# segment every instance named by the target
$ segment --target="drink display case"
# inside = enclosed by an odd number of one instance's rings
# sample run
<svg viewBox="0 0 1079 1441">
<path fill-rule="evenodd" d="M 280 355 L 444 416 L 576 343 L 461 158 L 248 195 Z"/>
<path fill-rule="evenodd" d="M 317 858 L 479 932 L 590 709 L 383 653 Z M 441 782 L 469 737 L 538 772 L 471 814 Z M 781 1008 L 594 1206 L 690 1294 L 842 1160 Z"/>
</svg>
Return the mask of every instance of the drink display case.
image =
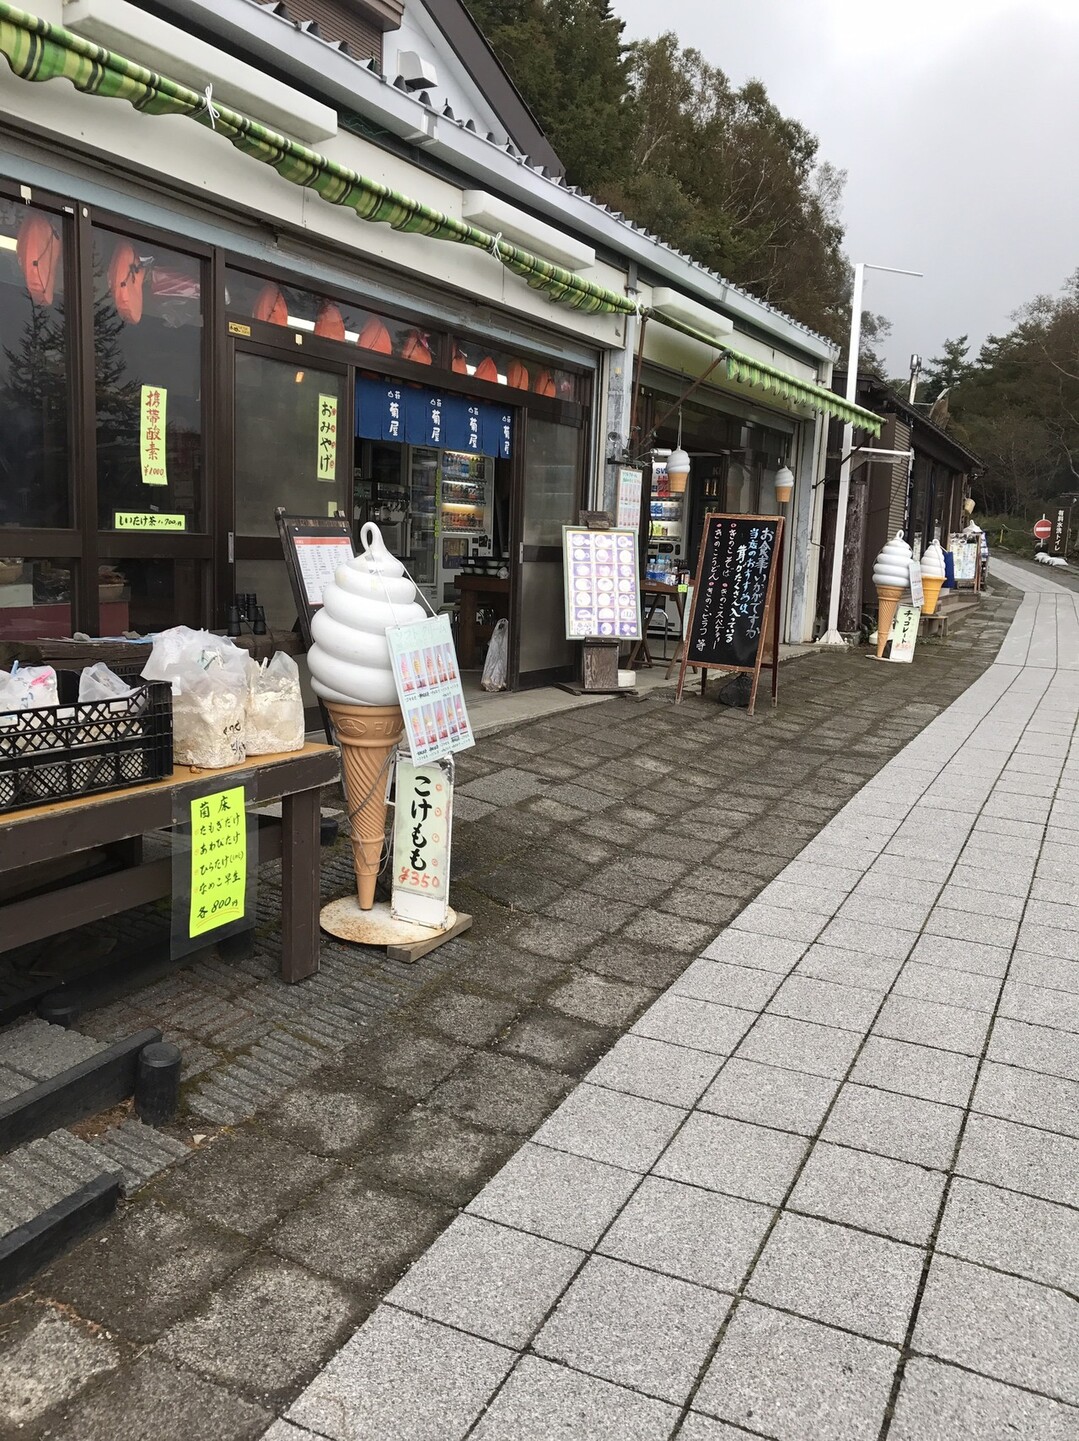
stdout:
<svg viewBox="0 0 1079 1441">
<path fill-rule="evenodd" d="M 679 572 L 686 568 L 685 552 L 686 540 L 686 490 L 678 492 L 672 490 L 666 470 L 666 455 L 653 458 L 649 506 L 649 535 L 645 577 L 645 583 L 677 585 Z"/>
<path fill-rule="evenodd" d="M 454 599 L 456 578 L 473 560 L 492 555 L 493 517 L 493 461 L 487 457 L 466 452 L 441 451 L 438 542 L 440 567 L 438 590 L 440 603 Z"/>
</svg>

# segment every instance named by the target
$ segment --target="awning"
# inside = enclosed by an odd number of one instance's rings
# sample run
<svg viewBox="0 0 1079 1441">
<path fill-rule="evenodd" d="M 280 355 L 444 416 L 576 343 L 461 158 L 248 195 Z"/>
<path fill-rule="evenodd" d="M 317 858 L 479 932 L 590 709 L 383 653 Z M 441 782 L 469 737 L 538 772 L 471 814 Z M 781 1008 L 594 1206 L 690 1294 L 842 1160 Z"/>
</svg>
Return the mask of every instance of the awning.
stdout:
<svg viewBox="0 0 1079 1441">
<path fill-rule="evenodd" d="M 401 194 L 354 171 L 177 82 L 141 66 L 71 32 L 0 0 L 0 51 L 17 77 L 34 82 L 65 78 L 83 93 L 124 100 L 140 111 L 152 115 L 182 114 L 225 137 L 236 149 L 271 167 L 292 183 L 315 190 L 326 202 L 351 208 L 361 219 L 488 251 L 508 269 L 554 301 L 589 313 L 642 314 L 728 353 L 728 377 L 740 383 L 784 394 L 784 398 L 848 420 L 878 435 L 882 421 L 871 413 L 849 405 L 826 388 L 806 383 L 747 358 L 663 314 L 645 311 L 634 300 L 546 261 L 496 236 Z M 786 393 L 778 391 L 779 379 L 791 388 Z"/>
</svg>

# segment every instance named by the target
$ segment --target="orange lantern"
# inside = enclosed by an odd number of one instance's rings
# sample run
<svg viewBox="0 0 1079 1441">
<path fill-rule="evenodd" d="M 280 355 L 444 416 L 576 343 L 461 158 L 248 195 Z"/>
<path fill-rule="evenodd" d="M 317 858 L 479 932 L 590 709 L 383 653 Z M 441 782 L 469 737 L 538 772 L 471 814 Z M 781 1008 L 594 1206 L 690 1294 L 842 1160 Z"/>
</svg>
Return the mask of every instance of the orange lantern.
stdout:
<svg viewBox="0 0 1079 1441">
<path fill-rule="evenodd" d="M 145 278 L 145 268 L 131 243 L 127 241 L 120 241 L 115 245 L 108 272 L 108 283 L 118 314 L 126 323 L 139 324 L 143 313 L 143 289 Z"/>
<path fill-rule="evenodd" d="M 556 389 L 555 384 L 548 370 L 542 370 L 537 376 L 533 388 L 534 392 L 539 395 L 552 398 L 556 397 Z"/>
<path fill-rule="evenodd" d="M 339 307 L 328 301 L 320 302 L 314 330 L 315 335 L 343 342 L 346 338 L 344 319 Z"/>
<path fill-rule="evenodd" d="M 507 369 L 507 382 L 510 387 L 525 390 L 529 390 L 530 380 L 529 371 L 519 359 L 513 359 Z"/>
<path fill-rule="evenodd" d="M 454 373 L 467 374 L 467 355 L 455 342 L 451 364 L 451 368 Z"/>
<path fill-rule="evenodd" d="M 357 343 L 360 348 L 386 355 L 392 355 L 392 340 L 386 327 L 378 317 L 371 317 L 364 325 L 359 335 Z"/>
<path fill-rule="evenodd" d="M 482 381 L 497 384 L 499 380 L 497 366 L 491 357 L 487 356 L 480 363 L 476 369 L 475 378 Z"/>
<path fill-rule="evenodd" d="M 56 276 L 60 267 L 62 252 L 62 241 L 50 221 L 41 213 L 31 213 L 23 221 L 19 228 L 16 245 L 17 258 L 31 299 L 35 304 L 51 306 L 54 298 Z"/>
<path fill-rule="evenodd" d="M 410 330 L 407 335 L 402 348 L 401 357 L 406 360 L 425 365 L 431 365 L 433 361 L 432 354 L 426 339 L 418 330 Z"/>
<path fill-rule="evenodd" d="M 280 326 L 288 326 L 288 307 L 284 296 L 280 289 L 271 283 L 267 283 L 260 291 L 253 308 L 253 316 L 256 320 Z"/>
</svg>

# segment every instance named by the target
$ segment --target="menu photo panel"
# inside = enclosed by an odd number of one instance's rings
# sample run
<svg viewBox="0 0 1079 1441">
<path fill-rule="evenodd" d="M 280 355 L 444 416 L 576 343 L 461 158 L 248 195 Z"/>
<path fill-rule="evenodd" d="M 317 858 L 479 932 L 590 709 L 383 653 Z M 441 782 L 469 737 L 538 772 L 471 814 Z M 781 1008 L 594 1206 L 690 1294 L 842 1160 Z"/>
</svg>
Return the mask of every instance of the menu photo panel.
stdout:
<svg viewBox="0 0 1079 1441">
<path fill-rule="evenodd" d="M 636 530 L 625 528 L 594 530 L 578 526 L 563 526 L 563 548 L 567 639 L 599 639 L 613 641 L 635 641 L 641 638 L 642 624 L 640 598 L 638 539 Z"/>
</svg>

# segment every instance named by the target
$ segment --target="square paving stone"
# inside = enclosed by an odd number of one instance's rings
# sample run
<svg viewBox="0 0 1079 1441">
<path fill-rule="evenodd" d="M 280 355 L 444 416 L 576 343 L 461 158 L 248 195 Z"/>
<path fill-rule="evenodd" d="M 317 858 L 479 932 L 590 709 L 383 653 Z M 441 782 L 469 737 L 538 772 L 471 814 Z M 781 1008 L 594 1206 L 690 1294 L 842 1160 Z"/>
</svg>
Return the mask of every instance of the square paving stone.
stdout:
<svg viewBox="0 0 1079 1441">
<path fill-rule="evenodd" d="M 839 985 L 857 987 L 876 992 L 879 996 L 891 986 L 902 967 L 902 963 L 815 942 L 800 960 L 793 974 L 797 976 L 806 976 Z"/>
<path fill-rule="evenodd" d="M 1079 1082 L 1079 1033 L 1028 1024 L 1000 1016 L 994 1026 L 987 1054 L 992 1060 L 1055 1076 L 1067 1080 Z"/>
<path fill-rule="evenodd" d="M 787 977 L 768 1005 L 769 1013 L 860 1032 L 868 1029 L 880 1005 L 884 993 L 855 986 L 835 984 L 796 974 Z"/>
<path fill-rule="evenodd" d="M 1052 1201 L 1074 1206 L 1076 1197 L 1076 1178 L 1079 1174 L 1079 1140 L 972 1112 L 968 1119 L 956 1168 L 958 1174 Z"/>
<path fill-rule="evenodd" d="M 728 928 L 703 951 L 706 958 L 784 974 L 790 972 L 809 947 L 809 942 L 789 940 Z"/>
<path fill-rule="evenodd" d="M 632 943 L 621 935 L 592 948 L 577 963 L 589 971 L 649 987 L 656 992 L 672 984 L 686 969 L 689 958 L 686 953 L 662 948 L 650 944 Z"/>
<path fill-rule="evenodd" d="M 967 1105 L 977 1068 L 976 1058 L 955 1052 L 872 1035 L 866 1041 L 851 1072 L 851 1080 L 927 1100 L 962 1106 Z"/>
<path fill-rule="evenodd" d="M 272 1250 L 337 1280 L 372 1291 L 384 1287 L 416 1254 L 432 1241 L 452 1214 L 448 1207 L 416 1196 L 395 1194 L 373 1184 L 360 1173 L 349 1173 L 330 1182 L 280 1223 L 267 1242 Z"/>
<path fill-rule="evenodd" d="M 563 885 L 558 884 L 556 894 L 543 908 L 545 913 L 560 920 L 583 924 L 594 922 L 597 911 L 597 898 L 595 894 L 582 890 L 566 891 Z M 618 927 L 628 922 L 636 913 L 637 908 L 631 901 L 619 901 L 606 897 L 602 904 L 604 918 L 611 927 Z"/>
<path fill-rule="evenodd" d="M 582 1251 L 469 1214 L 460 1215 L 413 1265 L 387 1296 L 387 1302 L 494 1342 L 522 1349 L 538 1324 L 568 1284 L 585 1257 Z"/>
<path fill-rule="evenodd" d="M 758 900 L 751 903 L 734 922 L 732 928 L 743 930 L 752 934 L 808 943 L 816 940 L 827 923 L 827 917 L 817 913 L 768 905 Z"/>
<path fill-rule="evenodd" d="M 670 991 L 657 999 L 632 1027 L 632 1034 L 688 1047 L 722 1056 L 731 1052 L 755 1020 L 752 1012 L 698 1000 Z"/>
<path fill-rule="evenodd" d="M 1079 994 L 1079 962 L 1041 956 L 1022 951 L 1016 949 L 1010 972 L 1010 982 L 1034 985 L 1067 991 L 1073 995 Z"/>
<path fill-rule="evenodd" d="M 241 1391 L 284 1396 L 308 1379 L 322 1361 L 338 1347 L 357 1310 L 356 1302 L 339 1285 L 276 1257 L 260 1256 L 236 1273 L 215 1293 L 200 1313 L 168 1330 L 151 1354 L 177 1361 Z"/>
<path fill-rule="evenodd" d="M 603 1254 L 719 1290 L 733 1292 L 739 1287 L 774 1215 L 771 1207 L 648 1176 L 640 1186 L 598 1246 Z"/>
<path fill-rule="evenodd" d="M 1016 1437 L 1040 1441 L 1074 1441 L 1077 1431 L 1074 1409 L 990 1379 L 936 1361 L 913 1357 L 907 1364 L 889 1436 L 891 1441 L 955 1441 L 961 1437 L 977 1438 L 981 1441 L 1016 1441 Z"/>
<path fill-rule="evenodd" d="M 712 932 L 731 921 L 739 912 L 752 894 L 751 889 L 744 898 L 718 894 L 710 894 L 702 890 L 682 886 L 658 901 L 658 909 L 663 913 L 706 924 Z"/>
<path fill-rule="evenodd" d="M 799 1070 L 838 1080 L 846 1074 L 862 1039 L 857 1033 L 785 1017 L 765 1015 L 760 1017 L 738 1048 L 737 1058 Z"/>
<path fill-rule="evenodd" d="M 942 1003 L 974 1010 L 992 1012 L 996 1005 L 1001 983 L 995 978 L 969 972 L 932 966 L 908 960 L 895 983 L 895 994 L 929 1002 Z"/>
<path fill-rule="evenodd" d="M 579 972 L 555 988 L 547 999 L 547 1004 L 556 1010 L 595 1024 L 611 1027 L 623 1027 L 628 1025 L 654 997 L 655 993 L 652 989 L 629 984 L 585 971 Z"/>
<path fill-rule="evenodd" d="M 950 1168 L 963 1115 L 960 1108 L 917 1099 L 853 1083 L 847 1083 L 841 1089 L 822 1131 L 822 1139 L 920 1165 L 945 1170 Z"/>
<path fill-rule="evenodd" d="M 650 1168 L 688 1113 L 683 1109 L 582 1083 L 567 1098 L 536 1133 L 533 1140 L 541 1144 L 642 1173 Z"/>
<path fill-rule="evenodd" d="M 730 1007 L 761 1011 L 777 990 L 778 979 L 771 973 L 745 966 L 737 966 L 702 958 L 695 961 L 675 982 L 672 988 L 675 993 Z"/>
<path fill-rule="evenodd" d="M 4 1350 L 0 1376 L 0 1423 L 6 1436 L 13 1437 L 43 1416 L 46 1412 L 76 1396 L 85 1385 L 120 1366 L 122 1357 L 119 1348 L 103 1335 L 48 1307 L 15 1301 L 5 1308 L 1 1332 Z"/>
<path fill-rule="evenodd" d="M 696 1407 L 783 1441 L 877 1441 L 899 1355 L 893 1348 L 744 1301 L 738 1308 L 693 1403 Z"/>
<path fill-rule="evenodd" d="M 690 920 L 681 915 L 674 915 L 653 910 L 643 910 L 622 929 L 621 934 L 632 940 L 657 944 L 694 955 L 713 938 L 715 930 L 715 924 Z"/>
<path fill-rule="evenodd" d="M 1009 948 L 934 936 L 924 936 L 919 939 L 910 956 L 910 960 L 944 969 L 953 969 L 972 972 L 1000 980 L 1007 973 L 1010 956 Z"/>
<path fill-rule="evenodd" d="M 229 1229 L 255 1237 L 285 1211 L 331 1176 L 337 1169 L 332 1161 L 300 1150 L 277 1137 L 251 1127 L 245 1127 L 207 1143 L 184 1166 L 167 1171 L 155 1184 L 154 1194 L 169 1205 L 175 1205 Z"/>
<path fill-rule="evenodd" d="M 1017 980 L 1013 977 L 1007 982 L 1001 995 L 1000 1014 L 1016 1021 L 1066 1030 L 1072 1033 L 1079 1033 L 1079 994 Z"/>
<path fill-rule="evenodd" d="M 1079 1352 L 1079 1308 L 1062 1292 L 939 1254 L 933 1258 L 912 1341 L 913 1349 L 1074 1404 L 1079 1400 L 1079 1378 L 1074 1361 Z"/>
<path fill-rule="evenodd" d="M 679 1405 L 683 1403 L 720 1327 L 729 1304 L 729 1298 L 691 1284 L 602 1257 L 592 1257 L 533 1342 L 537 1353 L 595 1376 L 625 1385 Z"/>
<path fill-rule="evenodd" d="M 805 1138 L 715 1115 L 693 1113 L 654 1168 L 656 1175 L 777 1206 L 782 1200 L 808 1147 Z"/>
<path fill-rule="evenodd" d="M 589 1073 L 588 1079 L 591 1084 L 689 1108 L 696 1103 L 722 1063 L 720 1057 L 679 1045 L 674 1045 L 630 1034 L 622 1037 Z"/>
<path fill-rule="evenodd" d="M 1045 1285 L 1079 1292 L 1079 1227 L 1071 1209 L 995 1187 L 957 1178 L 952 1185 L 936 1246 L 937 1252 L 1015 1273 Z"/>
<path fill-rule="evenodd" d="M 375 1312 L 290 1408 L 288 1419 L 334 1441 L 444 1441 L 463 1436 L 515 1362 L 513 1351 L 383 1304 Z"/>
<path fill-rule="evenodd" d="M 837 1088 L 835 1080 L 736 1058 L 728 1060 L 699 1103 L 700 1110 L 807 1135 L 815 1134 Z"/>
<path fill-rule="evenodd" d="M 617 1033 L 612 1029 L 593 1025 L 541 1006 L 525 1013 L 499 1042 L 498 1048 L 501 1052 L 536 1062 L 575 1077 L 586 1071 L 607 1048 Z"/>
<path fill-rule="evenodd" d="M 397 1186 L 459 1206 L 469 1201 L 479 1187 L 517 1147 L 518 1137 L 504 1133 L 492 1133 L 472 1126 L 456 1117 L 421 1105 L 404 1115 L 385 1130 L 358 1163 L 363 1173 Z"/>
<path fill-rule="evenodd" d="M 408 1100 L 388 1091 L 361 1083 L 346 1088 L 322 1088 L 317 1077 L 312 1082 L 303 1084 L 286 1094 L 272 1109 L 261 1116 L 261 1125 L 296 1147 L 319 1156 L 339 1157 L 353 1152 L 410 1104 Z"/>
<path fill-rule="evenodd" d="M 431 1105 L 457 1114 L 473 1124 L 527 1135 L 537 1127 L 565 1095 L 571 1084 L 567 1077 L 525 1061 L 497 1053 L 477 1052 L 431 1095 Z"/>
<path fill-rule="evenodd" d="M 923 1046 L 931 1046 L 978 1057 L 983 1051 L 991 1020 L 989 1012 L 968 1010 L 960 1007 L 919 1000 L 893 993 L 887 999 L 873 1027 L 874 1034 Z"/>
<path fill-rule="evenodd" d="M 822 943 L 861 952 L 888 960 L 905 960 L 915 944 L 916 935 L 910 931 L 882 924 L 878 921 L 845 919 L 841 916 L 834 920 L 822 931 L 817 939 Z"/>
<path fill-rule="evenodd" d="M 474 942 L 464 954 L 469 958 L 455 972 L 455 978 L 460 982 L 486 991 L 531 1001 L 543 994 L 568 972 L 564 964 L 501 945 L 495 945 L 483 951 L 477 951 Z M 461 943 L 451 941 L 450 946 Z"/>
<path fill-rule="evenodd" d="M 474 1198 L 468 1208 L 468 1213 L 572 1246 L 592 1249 L 640 1180 L 636 1173 L 528 1142 Z"/>
<path fill-rule="evenodd" d="M 422 1100 L 470 1054 L 466 1046 L 402 1025 L 398 1020 L 392 1028 L 383 1031 L 324 1073 L 327 1078 L 337 1072 L 343 1084 L 358 1076 L 366 1082 Z"/>
<path fill-rule="evenodd" d="M 619 1441 L 666 1441 L 679 1414 L 676 1407 L 534 1356 L 525 1356 L 496 1397 L 472 1434 L 476 1441 L 580 1441 L 587 1437 L 617 1437 Z"/>
<path fill-rule="evenodd" d="M 918 1245 L 927 1245 L 938 1213 L 945 1182 L 945 1173 L 822 1141 L 815 1145 L 801 1172 L 788 1205 L 793 1210 L 844 1223 Z"/>
<path fill-rule="evenodd" d="M 972 1104 L 974 1110 L 1023 1124 L 1060 1132 L 1073 1137 L 1079 1137 L 1079 1084 L 1060 1078 L 986 1061 L 981 1069 Z"/>
<path fill-rule="evenodd" d="M 514 938 L 515 943 L 527 951 L 565 963 L 576 958 L 604 938 L 604 933 L 598 926 L 591 928 L 559 921 L 546 917 L 536 917 L 517 928 Z"/>
<path fill-rule="evenodd" d="M 76 1248 L 52 1267 L 43 1283 L 45 1293 L 73 1308 L 79 1314 L 130 1340 L 149 1342 L 198 1303 L 243 1262 L 250 1249 L 246 1239 L 150 1202 L 130 1206 L 117 1224 L 103 1232 L 93 1243 Z"/>
<path fill-rule="evenodd" d="M 924 1253 L 915 1247 L 815 1219 L 784 1213 L 772 1233 L 747 1289 L 754 1299 L 827 1324 L 839 1326 L 877 1340 L 899 1344 L 903 1338 L 921 1274 Z"/>
<path fill-rule="evenodd" d="M 181 1369 L 145 1354 L 85 1394 L 62 1416 L 62 1433 L 80 1441 L 117 1441 L 128 1421 L 134 1426 L 152 1421 L 154 1441 L 192 1441 L 195 1437 L 227 1436 L 238 1441 L 252 1441 L 264 1435 L 272 1413 L 185 1369 Z"/>
<path fill-rule="evenodd" d="M 419 1001 L 413 1011 L 414 1016 L 423 1023 L 465 1045 L 482 1046 L 490 1042 L 510 1025 L 517 1013 L 518 1007 L 514 1002 L 506 999 L 479 995 L 451 987 L 428 994 Z"/>
</svg>

